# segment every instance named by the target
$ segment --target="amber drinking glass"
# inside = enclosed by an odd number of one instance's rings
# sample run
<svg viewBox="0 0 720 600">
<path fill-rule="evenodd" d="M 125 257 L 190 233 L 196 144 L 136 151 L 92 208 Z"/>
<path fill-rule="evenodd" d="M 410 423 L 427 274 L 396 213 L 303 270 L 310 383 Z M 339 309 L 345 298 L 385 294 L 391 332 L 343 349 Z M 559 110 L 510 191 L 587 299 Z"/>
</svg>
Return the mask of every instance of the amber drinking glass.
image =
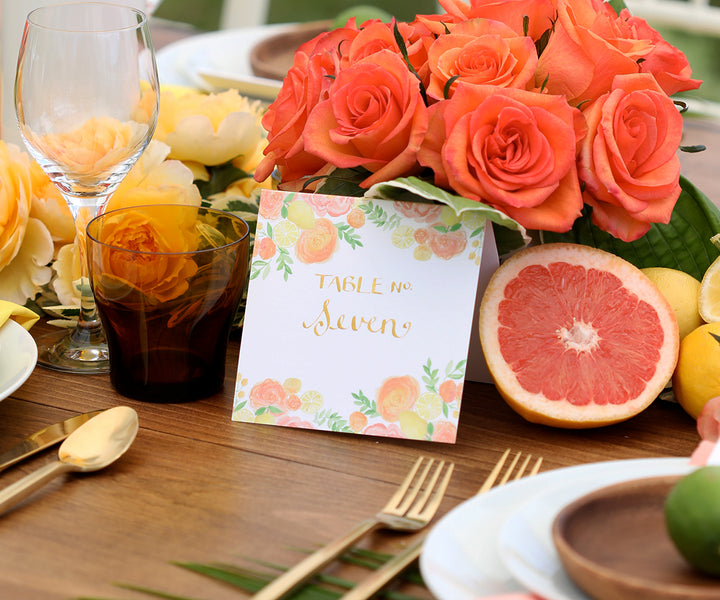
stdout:
<svg viewBox="0 0 720 600">
<path fill-rule="evenodd" d="M 121 209 L 100 215 L 88 224 L 88 260 L 90 277 L 98 311 L 106 334 L 109 350 L 111 382 L 117 391 L 130 398 L 156 402 L 179 402 L 195 400 L 215 394 L 223 388 L 228 338 L 247 278 L 249 243 L 248 225 L 245 221 L 227 212 L 184 205 L 156 205 Z"/>
</svg>

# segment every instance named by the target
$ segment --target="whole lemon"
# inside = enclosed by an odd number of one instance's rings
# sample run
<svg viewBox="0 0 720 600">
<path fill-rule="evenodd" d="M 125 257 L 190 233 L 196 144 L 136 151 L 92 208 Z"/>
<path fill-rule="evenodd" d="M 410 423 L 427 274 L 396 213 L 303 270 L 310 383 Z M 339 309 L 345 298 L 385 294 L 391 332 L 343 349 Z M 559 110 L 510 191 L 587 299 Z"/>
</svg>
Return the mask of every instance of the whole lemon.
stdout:
<svg viewBox="0 0 720 600">
<path fill-rule="evenodd" d="M 720 466 L 707 466 L 700 468 L 679 480 L 670 491 L 664 506 L 665 519 L 668 533 L 676 548 L 691 565 L 708 574 L 720 576 Z"/>
<path fill-rule="evenodd" d="M 672 387 L 676 399 L 681 405 L 693 418 L 697 418 L 705 404 L 711 399 L 720 395 L 720 322 L 702 325 L 685 336 L 680 343 L 679 356 L 672 380 Z"/>
<path fill-rule="evenodd" d="M 662 267 L 643 268 L 642 271 L 657 287 L 670 304 L 677 318 L 680 338 L 681 340 L 689 333 L 704 323 L 699 313 L 698 301 L 700 286 L 700 282 L 689 274 L 678 270 Z"/>
</svg>

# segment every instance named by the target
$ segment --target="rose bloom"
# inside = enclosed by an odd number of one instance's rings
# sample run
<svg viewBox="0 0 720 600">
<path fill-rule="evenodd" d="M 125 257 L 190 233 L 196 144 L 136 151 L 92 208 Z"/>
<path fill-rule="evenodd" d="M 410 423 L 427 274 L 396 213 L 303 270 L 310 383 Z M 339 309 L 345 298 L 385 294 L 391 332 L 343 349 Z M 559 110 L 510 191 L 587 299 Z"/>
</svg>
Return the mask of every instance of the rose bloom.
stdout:
<svg viewBox="0 0 720 600">
<path fill-rule="evenodd" d="M 200 206 L 201 197 L 197 188 L 194 184 L 191 170 L 179 161 L 165 160 L 169 152 L 169 146 L 153 139 L 106 204 L 106 211 L 125 207 L 158 204 L 185 204 Z M 69 243 L 58 250 L 56 261 L 52 265 L 55 275 L 52 286 L 62 305 L 80 305 L 80 292 L 75 282 L 81 277 L 80 258 L 75 243 Z"/>
<path fill-rule="evenodd" d="M 264 260 L 268 260 L 274 256 L 277 250 L 275 242 L 269 237 L 264 237 L 259 240 L 256 240 L 254 247 L 254 254 Z"/>
<path fill-rule="evenodd" d="M 237 166 L 251 171 L 257 163 L 257 152 L 264 138 L 264 133 L 260 124 L 261 106 L 259 102 L 251 102 L 233 89 L 217 94 L 208 94 L 192 91 L 177 93 L 171 90 L 165 90 L 161 93 L 159 118 L 154 138 L 169 145 L 171 149 L 169 157 L 183 161 L 191 161 L 210 166 L 223 164 L 241 157 Z"/>
<path fill-rule="evenodd" d="M 527 33 L 533 40 L 537 41 L 556 19 L 556 8 L 554 0 L 470 0 L 469 5 L 462 0 L 439 0 L 439 4 L 448 12 L 441 16 L 440 22 L 460 22 L 475 18 L 480 18 L 494 20 L 507 24 L 519 35 L 525 35 L 525 29 L 524 18 L 528 20 Z"/>
<path fill-rule="evenodd" d="M 310 264 L 324 262 L 331 256 L 337 246 L 338 238 L 337 230 L 332 222 L 324 218 L 320 218 L 315 220 L 315 226 L 311 229 L 302 231 L 295 246 L 295 252 L 298 259 L 305 264 Z"/>
<path fill-rule="evenodd" d="M 439 394 L 442 398 L 445 403 L 450 403 L 454 401 L 456 397 L 457 385 L 453 380 L 449 379 L 443 382 L 439 387 Z"/>
<path fill-rule="evenodd" d="M 435 184 L 441 187 L 449 187 L 462 196 L 487 203 L 504 212 L 527 228 L 563 232 L 569 230 L 581 211 L 583 203 L 578 181 L 575 155 L 577 142 L 585 133 L 581 113 L 568 105 L 564 98 L 517 89 L 475 85 L 461 85 L 451 99 L 443 101 L 431 107 L 431 122 L 426 141 L 418 156 L 420 163 L 435 170 Z"/>
<path fill-rule="evenodd" d="M 197 273 L 198 266 L 192 258 L 185 254 L 197 249 L 199 240 L 193 222 L 184 223 L 175 205 L 156 206 L 162 210 L 150 212 L 138 207 L 133 211 L 118 215 L 108 214 L 96 239 L 106 246 L 101 251 L 97 251 L 91 258 L 94 262 L 93 271 L 102 275 L 94 280 L 94 292 L 96 296 L 111 300 L 118 299 L 118 295 L 126 296 L 128 286 L 142 293 L 150 304 L 166 302 L 181 296 L 189 289 L 189 279 Z"/>
<path fill-rule="evenodd" d="M 74 239 L 76 231 L 72 215 L 66 201 L 44 171 L 36 162 L 30 160 L 30 171 L 32 186 L 32 199 L 30 216 L 43 222 L 50 232 L 54 243 L 59 245 L 71 243 Z"/>
<path fill-rule="evenodd" d="M 367 426 L 362 434 L 366 435 L 379 436 L 394 438 L 403 438 L 405 437 L 400 428 L 397 424 L 392 424 L 377 423 Z"/>
<path fill-rule="evenodd" d="M 65 170 L 82 181 L 87 177 L 93 183 L 99 174 L 113 172 L 117 164 L 128 159 L 142 147 L 147 130 L 147 124 L 131 121 L 124 122 L 108 117 L 92 117 L 75 129 L 61 133 L 49 134 L 41 136 L 33 133 L 28 134 L 36 146 L 43 149 L 44 153 L 53 161 L 59 164 Z"/>
<path fill-rule="evenodd" d="M 382 50 L 343 69 L 336 76 L 329 99 L 319 103 L 309 114 L 303 137 L 307 151 L 339 168 L 364 167 L 373 173 L 360 184 L 363 188 L 402 175 L 407 175 L 417 170 L 417 152 L 427 129 L 428 117 L 427 110 L 419 91 L 419 81 L 409 70 L 401 57 L 389 50 Z"/>
<path fill-rule="evenodd" d="M 669 95 L 684 91 L 696 89 L 701 85 L 702 81 L 691 78 L 691 68 L 686 57 L 681 51 L 664 40 L 662 36 L 643 19 L 631 15 L 627 9 L 623 9 L 620 14 L 635 31 L 637 39 L 650 39 L 653 45 L 651 51 L 644 56 L 644 60 L 640 64 L 640 72 L 649 73 L 653 75 L 662 89 Z"/>
<path fill-rule="evenodd" d="M 438 205 L 434 205 L 429 203 L 413 202 L 394 202 L 394 208 L 406 217 L 411 218 L 417 222 L 433 224 L 439 222 L 441 217 L 442 207 Z"/>
<path fill-rule="evenodd" d="M 662 90 L 651 75 L 616 76 L 612 90 L 584 109 L 589 131 L 581 146 L 579 175 L 585 186 L 584 201 L 593 208 L 593 220 L 600 228 L 625 241 L 632 241 L 644 235 L 654 222 L 668 223 L 681 190 L 679 182 L 680 164 L 677 152 L 682 136 L 682 117 L 672 101 Z"/>
<path fill-rule="evenodd" d="M 317 104 L 327 98 L 341 59 L 341 52 L 347 47 L 347 43 L 358 33 L 356 29 L 345 27 L 326 32 L 304 44 L 296 51 L 293 64 L 289 70 L 277 98 L 268 108 L 262 119 L 262 125 L 268 132 L 268 143 L 264 151 L 265 157 L 255 171 L 255 181 L 262 181 L 269 177 L 277 165 L 284 186 L 303 185 L 297 182 L 301 177 L 323 171 L 327 166 L 327 161 L 308 152 L 304 146 L 303 134 L 308 116 Z"/>
<path fill-rule="evenodd" d="M 256 409 L 268 406 L 273 406 L 282 407 L 286 396 L 286 392 L 281 384 L 275 380 L 268 378 L 254 385 L 251 389 L 249 395 L 249 401 L 251 406 Z"/>
<path fill-rule="evenodd" d="M 352 430 L 356 432 L 361 432 L 366 426 L 368 422 L 367 416 L 361 412 L 355 411 L 351 413 L 348 419 L 349 425 Z"/>
<path fill-rule="evenodd" d="M 434 428 L 431 440 L 434 442 L 455 443 L 457 434 L 457 427 L 452 423 L 448 421 L 440 421 L 434 424 Z"/>
<path fill-rule="evenodd" d="M 50 280 L 51 272 L 47 265 L 53 257 L 53 242 L 47 227 L 40 219 L 31 217 L 32 189 L 29 157 L 13 145 L 7 145 L 0 140 L 0 299 L 22 304 L 35 297 L 40 287 Z"/>
<path fill-rule="evenodd" d="M 503 23 L 484 19 L 473 19 L 454 26 L 449 34 L 440 36 L 430 47 L 428 53 L 428 62 L 431 75 L 427 91 L 429 96 L 439 100 L 451 96 L 460 82 L 519 88 L 534 87 L 534 78 L 538 60 L 534 43 L 530 37 L 517 35 L 512 29 Z M 455 77 L 446 94 L 446 84 Z"/>
<path fill-rule="evenodd" d="M 429 235 L 426 243 L 437 257 L 448 260 L 460 254 L 465 250 L 467 243 L 467 236 L 464 230 L 460 230 L 445 232 L 441 232 L 433 228 L 428 230 Z"/>
<path fill-rule="evenodd" d="M 314 212 L 317 216 L 322 216 L 329 215 L 334 217 L 338 217 L 347 214 L 355 204 L 357 198 L 334 195 L 314 194 L 306 198 L 308 204 L 313 208 Z"/>
<path fill-rule="evenodd" d="M 294 428 L 311 429 L 315 429 L 312 423 L 301 419 L 300 417 L 283 414 L 277 418 L 275 422 L 277 426 L 282 426 Z"/>
<path fill-rule="evenodd" d="M 377 394 L 376 401 L 377 411 L 385 421 L 393 422 L 398 420 L 401 413 L 412 408 L 419 394 L 420 388 L 416 379 L 411 376 L 407 375 L 403 376 L 392 377 L 385 380 Z"/>
<path fill-rule="evenodd" d="M 615 74 L 631 74 L 639 72 L 638 62 L 645 59 L 652 50 L 652 42 L 648 39 L 636 39 L 636 29 L 618 16 L 610 5 L 602 0 L 558 0 L 558 17 L 548 43 L 539 60 L 536 81 L 538 87 L 545 83 L 545 89 L 551 94 L 565 95 L 570 105 L 578 105 L 582 102 L 595 99 L 610 89 Z"/>
</svg>

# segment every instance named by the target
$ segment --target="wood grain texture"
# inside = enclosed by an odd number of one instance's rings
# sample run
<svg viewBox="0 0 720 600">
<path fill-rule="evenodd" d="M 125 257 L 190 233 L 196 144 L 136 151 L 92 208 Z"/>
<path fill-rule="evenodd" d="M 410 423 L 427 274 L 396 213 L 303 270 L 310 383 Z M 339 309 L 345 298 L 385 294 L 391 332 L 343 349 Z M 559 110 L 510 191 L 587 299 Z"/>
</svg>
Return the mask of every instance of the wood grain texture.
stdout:
<svg viewBox="0 0 720 600">
<path fill-rule="evenodd" d="M 95 474 L 62 476 L 0 518 L 0 598 L 31 600 L 59 600 L 83 595 L 119 599 L 141 598 L 139 594 L 112 586 L 117 581 L 158 588 L 181 595 L 212 600 L 238 599 L 248 595 L 175 567 L 171 561 L 225 562 L 242 565 L 245 556 L 291 565 L 301 557 L 294 549 L 326 543 L 381 507 L 419 454 L 454 460 L 457 464 L 440 516 L 474 494 L 505 447 L 545 456 L 543 470 L 611 459 L 689 455 L 699 442 L 694 422 L 677 404 L 659 401 L 631 421 L 597 430 L 567 431 L 527 423 L 506 406 L 491 384 L 465 384 L 458 440 L 453 446 L 231 422 L 232 394 L 239 344 L 235 338 L 229 346 L 225 392 L 205 400 L 183 404 L 151 404 L 125 399 L 112 390 L 107 376 L 74 376 L 37 368 L 21 388 L 0 404 L 0 451 L 41 427 L 77 413 L 124 404 L 137 410 L 141 428 L 134 445 L 117 463 Z M 51 449 L 0 474 L 0 486 L 5 486 L 55 457 L 56 449 Z M 381 532 L 363 541 L 363 547 L 398 552 L 413 537 Z M 335 565 L 329 571 L 359 577 L 359 570 Z M 40 323 L 32 331 L 39 334 L 47 327 Z"/>
</svg>

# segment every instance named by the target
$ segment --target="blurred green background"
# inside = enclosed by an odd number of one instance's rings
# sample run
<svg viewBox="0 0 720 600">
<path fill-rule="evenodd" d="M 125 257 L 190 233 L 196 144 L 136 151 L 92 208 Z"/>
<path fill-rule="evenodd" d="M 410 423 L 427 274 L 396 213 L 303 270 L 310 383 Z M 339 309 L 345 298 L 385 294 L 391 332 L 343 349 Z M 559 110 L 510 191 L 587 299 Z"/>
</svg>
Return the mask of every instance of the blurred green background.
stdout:
<svg viewBox="0 0 720 600">
<path fill-rule="evenodd" d="M 693 77 L 704 80 L 700 89 L 686 94 L 690 98 L 696 98 L 720 102 L 720 34 L 716 37 L 665 28 L 657 27 L 666 40 L 680 49 L 687 55 L 693 70 Z M 373 0 L 368 1 L 362 0 L 271 0 L 268 18 L 268 23 L 278 23 L 332 19 L 344 10 L 359 4 L 373 4 Z M 190 24 L 200 30 L 207 31 L 218 29 L 223 0 L 163 0 L 154 13 L 156 17 Z M 422 13 L 428 14 L 435 12 L 436 0 L 375 0 L 375 5 L 381 7 L 401 20 L 411 20 L 415 14 Z"/>
</svg>

